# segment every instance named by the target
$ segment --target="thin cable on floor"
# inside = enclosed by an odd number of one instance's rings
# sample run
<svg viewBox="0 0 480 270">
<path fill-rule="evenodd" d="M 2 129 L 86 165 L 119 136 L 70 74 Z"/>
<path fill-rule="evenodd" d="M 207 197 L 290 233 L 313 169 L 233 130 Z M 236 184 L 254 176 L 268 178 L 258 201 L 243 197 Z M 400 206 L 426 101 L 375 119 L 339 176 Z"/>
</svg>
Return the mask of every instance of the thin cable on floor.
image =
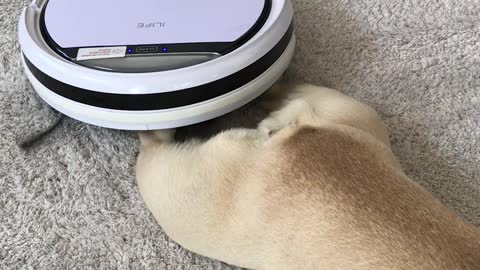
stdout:
<svg viewBox="0 0 480 270">
<path fill-rule="evenodd" d="M 39 141 L 54 130 L 60 124 L 64 117 L 64 115 L 58 112 L 55 121 L 41 130 L 40 130 L 33 134 L 31 134 L 25 137 L 20 138 L 17 143 L 17 145 L 21 148 L 25 150 L 29 148 L 34 144 Z"/>
</svg>

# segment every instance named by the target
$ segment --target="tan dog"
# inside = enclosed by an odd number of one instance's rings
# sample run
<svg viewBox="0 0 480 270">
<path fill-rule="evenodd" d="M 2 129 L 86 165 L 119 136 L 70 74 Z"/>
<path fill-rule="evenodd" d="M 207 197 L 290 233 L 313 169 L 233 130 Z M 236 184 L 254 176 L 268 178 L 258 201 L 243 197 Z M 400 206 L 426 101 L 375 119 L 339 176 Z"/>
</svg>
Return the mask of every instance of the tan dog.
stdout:
<svg viewBox="0 0 480 270">
<path fill-rule="evenodd" d="M 356 269 L 420 269 L 424 270 L 447 269 L 480 269 L 480 234 L 478 229 L 466 224 L 403 173 L 390 148 L 386 129 L 376 112 L 367 106 L 333 90 L 306 85 L 296 86 L 284 107 L 263 121 L 256 130 L 236 129 L 222 133 L 205 142 L 172 143 L 173 131 L 147 132 L 141 134 L 142 147 L 137 166 L 138 186 L 147 206 L 167 234 L 182 246 L 194 252 L 238 266 L 255 269 Z"/>
</svg>

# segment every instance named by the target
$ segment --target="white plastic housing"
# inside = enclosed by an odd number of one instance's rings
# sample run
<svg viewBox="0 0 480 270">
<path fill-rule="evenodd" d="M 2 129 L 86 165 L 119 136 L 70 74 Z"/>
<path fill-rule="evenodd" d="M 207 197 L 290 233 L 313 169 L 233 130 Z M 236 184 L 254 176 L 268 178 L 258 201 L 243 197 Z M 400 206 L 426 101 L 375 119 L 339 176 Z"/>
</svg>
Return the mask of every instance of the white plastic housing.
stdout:
<svg viewBox="0 0 480 270">
<path fill-rule="evenodd" d="M 295 40 L 293 37 L 285 52 L 269 70 L 252 82 L 235 91 L 214 99 L 193 105 L 174 109 L 136 112 L 128 111 L 109 110 L 86 105 L 67 99 L 52 92 L 38 81 L 27 68 L 25 71 L 34 88 L 41 97 L 55 109 L 74 119 L 94 125 L 108 128 L 124 130 L 152 130 L 174 128 L 193 124 L 209 120 L 218 117 L 241 107 L 259 96 L 275 82 L 278 80 L 289 64 L 294 54 Z"/>
<path fill-rule="evenodd" d="M 72 86 L 99 92 L 114 94 L 150 94 L 171 92 L 204 85 L 226 77 L 240 71 L 254 63 L 271 50 L 280 40 L 284 35 L 292 22 L 293 10 L 289 0 L 272 0 L 271 11 L 266 21 L 259 31 L 249 40 L 239 48 L 223 56 L 201 64 L 168 71 L 144 73 L 118 73 L 101 71 L 74 64 L 55 53 L 44 41 L 40 31 L 39 22 L 42 7 L 44 0 L 37 0 L 27 7 L 22 13 L 19 23 L 19 41 L 24 55 L 33 65 L 47 75 L 59 81 Z M 39 82 L 26 66 L 26 72 L 36 91 L 44 99 L 53 107 L 71 117 L 87 123 L 110 128 L 130 130 L 138 130 L 172 128 L 204 121 L 221 115 L 231 111 L 245 104 L 260 95 L 278 79 L 289 63 L 294 51 L 295 39 L 292 35 L 289 45 L 280 58 L 266 71 L 260 76 L 246 85 L 224 95 L 207 101 L 188 106 L 164 110 L 146 111 L 128 111 L 104 109 L 75 102 L 55 94 Z"/>
</svg>

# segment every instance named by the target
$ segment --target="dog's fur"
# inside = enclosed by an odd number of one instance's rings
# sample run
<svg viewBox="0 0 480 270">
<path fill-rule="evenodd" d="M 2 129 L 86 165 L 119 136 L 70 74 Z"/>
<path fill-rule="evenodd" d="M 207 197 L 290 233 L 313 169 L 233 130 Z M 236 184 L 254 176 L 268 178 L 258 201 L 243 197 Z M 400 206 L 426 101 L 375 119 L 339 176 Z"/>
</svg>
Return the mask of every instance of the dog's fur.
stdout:
<svg viewBox="0 0 480 270">
<path fill-rule="evenodd" d="M 381 270 L 412 269 L 432 270 L 441 269 L 480 269 L 480 234 L 477 228 L 466 224 L 438 201 L 404 174 L 391 150 L 386 129 L 377 113 L 369 107 L 333 90 L 306 85 L 294 86 L 285 106 L 260 123 L 256 130 L 235 129 L 224 132 L 205 142 L 196 141 L 182 144 L 172 143 L 173 131 L 141 132 L 141 152 L 138 159 L 137 172 L 138 186 L 147 206 L 164 230 L 172 239 L 191 251 L 238 266 L 256 269 L 341 269 L 350 270 L 377 269 Z"/>
</svg>

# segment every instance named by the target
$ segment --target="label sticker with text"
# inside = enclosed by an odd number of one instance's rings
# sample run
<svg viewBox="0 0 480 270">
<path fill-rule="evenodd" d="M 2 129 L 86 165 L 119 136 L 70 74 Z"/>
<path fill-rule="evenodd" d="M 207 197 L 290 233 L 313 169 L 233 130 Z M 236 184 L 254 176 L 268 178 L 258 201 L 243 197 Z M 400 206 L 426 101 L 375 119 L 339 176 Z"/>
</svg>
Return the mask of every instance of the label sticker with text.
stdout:
<svg viewBox="0 0 480 270">
<path fill-rule="evenodd" d="M 110 58 L 114 58 L 125 57 L 127 48 L 126 46 L 123 46 L 119 47 L 109 47 L 87 48 L 82 48 L 78 50 L 77 59 L 78 61 L 85 60 L 95 59 Z"/>
</svg>

